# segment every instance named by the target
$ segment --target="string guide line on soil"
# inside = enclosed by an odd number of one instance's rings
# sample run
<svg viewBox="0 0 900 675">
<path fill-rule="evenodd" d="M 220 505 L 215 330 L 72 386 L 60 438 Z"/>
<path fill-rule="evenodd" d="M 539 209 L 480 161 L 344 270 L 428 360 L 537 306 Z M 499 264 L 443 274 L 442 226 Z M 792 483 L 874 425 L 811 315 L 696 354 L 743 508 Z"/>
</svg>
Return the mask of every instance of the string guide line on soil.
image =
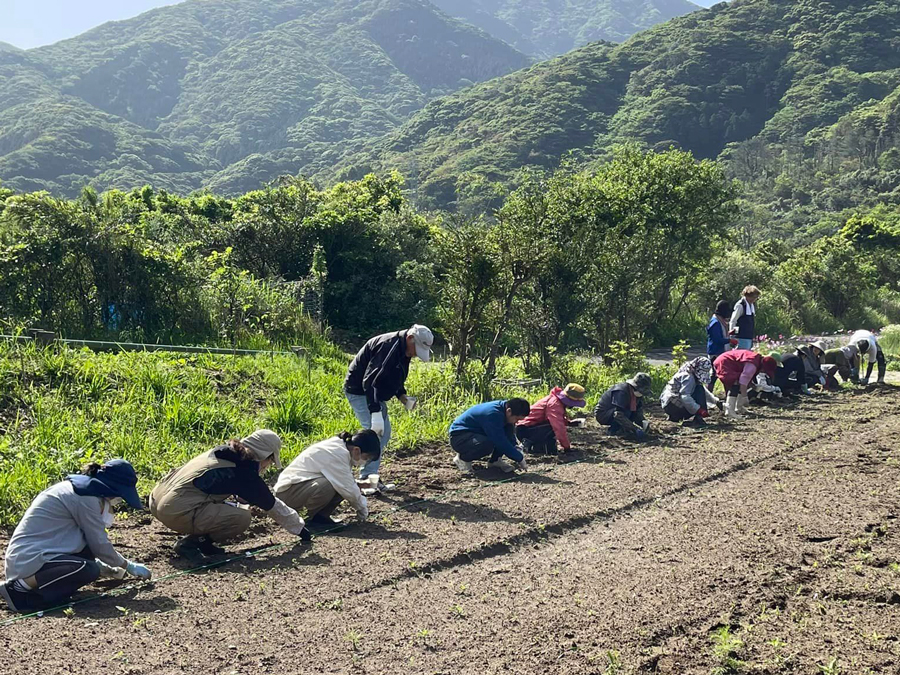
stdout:
<svg viewBox="0 0 900 675">
<path fill-rule="evenodd" d="M 152 587 L 160 583 L 210 569 L 223 567 L 232 563 L 279 550 L 292 548 L 298 544 L 296 540 L 255 549 L 251 548 L 239 554 L 207 564 L 175 572 L 149 581 L 132 583 L 41 611 L 17 616 L 0 623 L 0 627 L 6 627 L 27 619 L 41 618 L 47 614 L 106 598 L 119 596 L 134 590 Z M 425 503 L 439 504 L 460 494 L 471 493 L 509 483 L 528 475 L 546 475 L 561 466 L 570 466 L 601 461 L 608 455 L 604 453 L 563 463 L 554 464 L 543 470 L 533 470 L 526 474 L 517 474 L 508 478 L 494 481 L 486 481 L 480 485 L 462 487 L 447 492 L 438 497 L 426 497 L 399 506 L 395 505 L 391 507 L 391 512 L 403 511 Z M 738 468 L 748 468 L 778 457 L 797 448 L 793 444 L 787 448 L 758 459 L 748 464 L 739 461 Z M 820 436 L 800 442 L 799 447 L 817 441 Z M 317 535 L 311 535 L 314 539 L 341 527 L 337 526 L 331 530 L 327 530 Z M 864 422 L 870 418 L 862 417 L 857 422 Z"/>
</svg>

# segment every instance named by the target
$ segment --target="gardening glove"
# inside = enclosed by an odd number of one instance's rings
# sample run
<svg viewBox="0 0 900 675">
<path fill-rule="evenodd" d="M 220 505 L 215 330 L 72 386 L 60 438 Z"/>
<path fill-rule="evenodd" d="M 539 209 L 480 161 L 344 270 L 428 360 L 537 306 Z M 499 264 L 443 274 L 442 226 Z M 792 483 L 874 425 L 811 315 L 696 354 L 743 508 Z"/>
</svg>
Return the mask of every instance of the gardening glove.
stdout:
<svg viewBox="0 0 900 675">
<path fill-rule="evenodd" d="M 305 529 L 305 522 L 294 509 L 290 507 L 281 500 L 276 497 L 274 506 L 267 512 L 279 525 L 290 533 L 302 537 Z"/>
<path fill-rule="evenodd" d="M 523 472 L 528 471 L 528 467 L 525 459 L 523 456 L 523 459 L 516 463 L 517 468 Z"/>
<path fill-rule="evenodd" d="M 704 418 L 704 419 L 709 417 L 709 411 L 706 409 L 700 409 L 697 413 L 699 417 Z"/>
<path fill-rule="evenodd" d="M 641 442 L 645 440 L 647 435 L 643 428 L 637 428 L 634 433 L 635 439 Z"/>
<path fill-rule="evenodd" d="M 379 437 L 383 436 L 385 429 L 384 419 L 381 411 L 371 414 L 371 428 Z"/>
<path fill-rule="evenodd" d="M 739 340 L 736 338 L 732 337 L 729 341 L 731 345 L 732 346 L 736 346 L 739 344 Z"/>
<path fill-rule="evenodd" d="M 571 420 L 570 421 L 569 425 L 573 427 L 583 427 L 586 421 L 584 418 L 579 418 Z"/>
<path fill-rule="evenodd" d="M 126 568 L 126 572 L 143 580 L 150 580 L 152 576 L 151 570 L 145 566 L 135 562 L 127 561 Z"/>
<path fill-rule="evenodd" d="M 825 386 L 826 382 L 826 378 L 824 376 L 820 376 L 819 381 L 821 386 Z"/>
</svg>

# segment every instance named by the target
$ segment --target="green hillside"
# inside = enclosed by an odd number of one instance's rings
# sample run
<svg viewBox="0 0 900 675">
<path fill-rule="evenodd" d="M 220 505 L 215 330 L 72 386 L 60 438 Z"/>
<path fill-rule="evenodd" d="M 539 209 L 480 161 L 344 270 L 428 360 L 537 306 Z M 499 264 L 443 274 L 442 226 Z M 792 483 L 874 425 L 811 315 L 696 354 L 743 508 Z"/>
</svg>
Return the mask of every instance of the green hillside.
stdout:
<svg viewBox="0 0 900 675">
<path fill-rule="evenodd" d="M 128 21 L 105 24 L 74 39 L 28 51 L 0 50 L 0 180 L 15 189 L 46 189 L 72 195 L 87 181 L 100 188 L 137 186 L 151 179 L 156 186 L 185 190 L 207 185 L 234 192 L 252 188 L 283 173 L 314 172 L 333 163 L 348 142 L 390 132 L 430 99 L 523 67 L 529 59 L 501 41 L 445 15 L 423 0 L 273 0 L 262 4 L 251 0 L 192 0 L 178 5 L 157 9 Z"/>
<path fill-rule="evenodd" d="M 452 203 L 460 174 L 470 171 L 492 180 L 509 181 L 522 166 L 554 167 L 570 153 L 583 160 L 603 159 L 614 144 L 631 141 L 652 149 L 682 147 L 702 158 L 725 158 L 733 174 L 747 182 L 751 199 L 766 210 L 761 218 L 810 219 L 817 213 L 885 199 L 900 187 L 900 165 L 898 100 L 900 96 L 900 4 L 886 0 L 737 0 L 654 27 L 621 45 L 594 44 L 558 58 L 432 102 L 399 129 L 344 165 L 346 175 L 382 167 L 396 167 L 413 176 L 419 197 L 431 206 Z"/>
<path fill-rule="evenodd" d="M 645 29 L 668 20 L 700 9 L 697 4 L 686 0 L 505 0 L 431 0 L 441 9 L 448 14 L 462 19 L 509 43 L 521 51 L 542 58 L 549 58 L 596 41 L 620 42 Z"/>
</svg>

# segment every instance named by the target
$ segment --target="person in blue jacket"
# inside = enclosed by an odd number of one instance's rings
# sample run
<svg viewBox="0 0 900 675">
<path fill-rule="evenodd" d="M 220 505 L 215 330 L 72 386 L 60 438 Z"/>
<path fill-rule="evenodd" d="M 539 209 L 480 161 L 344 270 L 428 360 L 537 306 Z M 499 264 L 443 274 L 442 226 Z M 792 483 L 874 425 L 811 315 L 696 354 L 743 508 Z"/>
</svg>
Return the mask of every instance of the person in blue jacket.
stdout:
<svg viewBox="0 0 900 675">
<path fill-rule="evenodd" d="M 727 351 L 738 342 L 735 338 L 729 336 L 729 322 L 731 315 L 731 306 L 729 302 L 723 300 L 718 303 L 714 314 L 711 318 L 706 330 L 707 334 L 707 354 L 711 363 L 714 363 L 716 358 Z M 714 389 L 717 379 L 717 375 L 714 368 L 711 373 L 711 379 L 709 387 L 710 393 Z"/>
<path fill-rule="evenodd" d="M 524 454 L 517 446 L 515 434 L 515 425 L 527 417 L 530 411 L 530 404 L 525 400 L 518 397 L 507 400 L 500 400 L 483 403 L 470 408 L 456 418 L 450 426 L 450 446 L 457 453 L 453 461 L 465 475 L 473 472 L 472 461 L 490 456 L 488 468 L 497 468 L 508 474 L 518 468 L 523 471 L 527 470 Z M 502 458 L 505 456 L 513 460 L 515 466 Z"/>
</svg>

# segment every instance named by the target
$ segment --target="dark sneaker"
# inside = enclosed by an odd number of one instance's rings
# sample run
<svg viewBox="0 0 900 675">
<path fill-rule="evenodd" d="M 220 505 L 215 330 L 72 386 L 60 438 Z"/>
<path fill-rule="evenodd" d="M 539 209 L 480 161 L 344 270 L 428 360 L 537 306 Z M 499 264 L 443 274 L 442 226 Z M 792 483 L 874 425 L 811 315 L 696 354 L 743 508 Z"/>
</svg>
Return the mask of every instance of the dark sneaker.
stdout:
<svg viewBox="0 0 900 675">
<path fill-rule="evenodd" d="M 207 556 L 222 555 L 226 553 L 225 549 L 216 545 L 208 535 L 200 535 L 198 538 L 198 547 L 201 553 Z"/>
<path fill-rule="evenodd" d="M 14 586 L 14 582 L 6 582 L 0 586 L 0 595 L 6 603 L 9 610 L 15 612 L 24 614 L 42 610 L 44 607 L 35 593 L 30 593 L 17 590 Z"/>
</svg>

